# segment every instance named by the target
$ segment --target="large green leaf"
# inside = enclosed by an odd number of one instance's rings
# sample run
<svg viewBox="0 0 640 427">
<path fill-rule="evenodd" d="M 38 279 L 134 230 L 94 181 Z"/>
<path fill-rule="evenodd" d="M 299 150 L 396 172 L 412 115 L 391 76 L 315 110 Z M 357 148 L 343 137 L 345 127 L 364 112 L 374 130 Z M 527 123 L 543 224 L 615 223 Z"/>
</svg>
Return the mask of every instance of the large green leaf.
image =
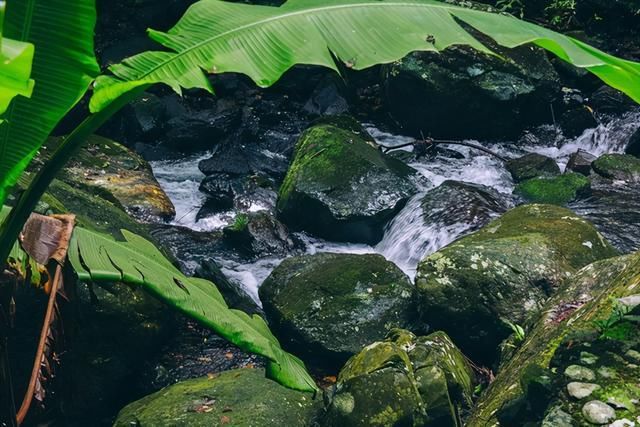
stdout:
<svg viewBox="0 0 640 427">
<path fill-rule="evenodd" d="M 84 94 L 99 71 L 93 49 L 93 37 L 96 15 L 94 0 L 12 0 L 8 3 L 4 25 L 4 35 L 13 40 L 32 43 L 36 48 L 32 76 L 37 83 L 30 98 L 15 98 L 4 115 L 5 122 L 0 125 L 0 205 L 5 199 L 8 189 L 14 185 L 20 175 L 57 124 Z"/>
<path fill-rule="evenodd" d="M 303 362 L 294 356 L 282 350 L 276 338 L 272 335 L 263 319 L 256 315 L 252 317 L 241 311 L 229 309 L 220 293 L 212 283 L 205 280 L 185 276 L 168 261 L 153 244 L 142 238 L 125 230 L 121 231 L 127 241 L 119 242 L 110 237 L 80 228 L 76 228 L 69 249 L 69 259 L 81 280 L 100 282 L 121 282 L 140 287 L 186 315 L 194 319 L 244 350 L 264 356 L 269 360 L 267 374 L 275 380 L 288 387 L 305 391 L 315 391 L 317 386 L 306 371 Z"/>
<path fill-rule="evenodd" d="M 30 78 L 34 52 L 34 47 L 31 43 L 26 43 L 4 38 L 2 32 L 2 27 L 6 8 L 6 4 L 4 0 L 0 0 L 0 115 L 4 114 L 10 102 L 18 95 L 30 97 L 33 89 L 34 81 Z"/>
<path fill-rule="evenodd" d="M 167 33 L 150 30 L 150 37 L 171 50 L 162 52 L 144 52 L 109 68 L 113 75 L 100 77 L 96 83 L 96 90 L 91 102 L 92 111 L 99 111 L 120 95 L 140 85 L 164 82 L 178 92 L 183 88 L 211 89 L 205 73 L 239 72 L 248 75 L 260 86 L 269 86 L 279 79 L 283 73 L 295 64 L 314 64 L 336 69 L 334 56 L 353 69 L 362 69 L 378 64 L 396 61 L 412 51 L 441 51 L 453 45 L 468 45 L 485 52 L 490 50 L 472 36 L 459 22 L 464 23 L 492 38 L 499 44 L 510 48 L 529 43 L 536 44 L 578 67 L 587 69 L 612 86 L 623 91 L 640 103 L 640 64 L 614 57 L 576 40 L 511 16 L 464 8 L 432 0 L 292 0 L 279 7 L 257 6 L 211 0 L 202 0 L 190 7 L 178 24 Z"/>
</svg>

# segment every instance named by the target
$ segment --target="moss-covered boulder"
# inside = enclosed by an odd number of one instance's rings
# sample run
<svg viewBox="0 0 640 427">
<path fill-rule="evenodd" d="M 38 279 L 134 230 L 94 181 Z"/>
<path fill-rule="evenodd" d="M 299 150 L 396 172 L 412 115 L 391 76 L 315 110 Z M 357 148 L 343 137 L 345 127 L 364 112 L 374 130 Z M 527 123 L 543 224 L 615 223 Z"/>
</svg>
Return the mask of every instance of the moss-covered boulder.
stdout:
<svg viewBox="0 0 640 427">
<path fill-rule="evenodd" d="M 265 378 L 264 369 L 237 369 L 206 377 L 184 381 L 168 387 L 130 404 L 121 410 L 114 424 L 115 427 L 144 426 L 187 426 L 192 427 L 203 426 L 282 426 L 301 427 L 311 425 L 312 419 L 321 405 L 321 399 L 314 399 L 311 394 L 288 389 L 271 380 Z"/>
<path fill-rule="evenodd" d="M 393 330 L 384 341 L 371 344 L 350 359 L 341 371 L 322 423 L 327 426 L 361 427 L 376 426 L 458 426 L 462 410 L 469 408 L 473 391 L 474 376 L 468 362 L 446 334 L 439 332 L 426 336 L 417 337 L 406 330 Z"/>
<path fill-rule="evenodd" d="M 640 159 L 631 155 L 621 154 L 606 154 L 596 159 L 592 164 L 593 171 L 606 178 L 625 181 L 636 182 L 640 182 Z"/>
<path fill-rule="evenodd" d="M 531 153 L 521 157 L 509 160 L 506 164 L 506 167 L 512 176 L 513 180 L 518 183 L 527 180 L 538 177 L 549 177 L 559 175 L 561 172 L 555 160 L 537 153 Z"/>
<path fill-rule="evenodd" d="M 337 370 L 348 358 L 370 343 L 383 338 L 392 327 L 408 327 L 413 315 L 413 288 L 407 276 L 395 265 L 379 255 L 369 254 L 364 255 L 321 253 L 285 259 L 272 273 L 259 289 L 259 295 L 272 329 L 283 345 L 290 348 L 310 363 Z"/>
<path fill-rule="evenodd" d="M 629 423 L 610 424 L 617 420 L 625 419 L 635 422 L 640 414 L 640 383 L 640 326 L 638 322 L 640 299 L 640 253 L 595 262 L 584 268 L 571 278 L 547 304 L 542 316 L 527 334 L 525 339 L 512 358 L 502 365 L 495 380 L 481 398 L 468 422 L 468 426 L 505 425 L 589 425 L 596 424 L 619 425 L 633 425 Z M 547 386 L 543 394 L 530 387 L 532 378 L 522 374 L 534 371 L 545 372 Z M 552 423 L 564 419 L 564 424 Z"/>
<path fill-rule="evenodd" d="M 171 219 L 175 216 L 175 209 L 171 201 L 162 189 L 155 178 L 149 164 L 139 155 L 115 141 L 93 135 L 88 140 L 84 147 L 76 153 L 59 175 L 59 179 L 74 187 L 112 202 L 137 219 L 146 220 L 160 219 L 164 220 Z M 58 139 L 53 139 L 48 142 L 46 149 L 41 154 L 41 159 L 46 159 L 59 143 Z"/>
<path fill-rule="evenodd" d="M 386 67 L 384 100 L 394 118 L 404 131 L 419 136 L 421 132 L 452 138 L 500 138 L 517 136 L 527 126 L 548 121 L 548 102 L 556 96 L 560 87 L 558 76 L 544 53 L 536 49 L 524 47 L 509 50 L 490 44 L 493 50 L 500 53 L 501 58 L 495 58 L 466 47 L 451 47 L 442 53 L 426 52 L 413 53 Z M 473 2 L 459 2 L 467 6 Z"/>
<path fill-rule="evenodd" d="M 582 267 L 596 260 L 613 256 L 618 254 L 591 224 L 566 209 L 550 205 L 522 205 L 508 212 L 479 231 L 457 241 L 424 259 L 418 266 L 416 281 L 419 311 L 423 322 L 434 328 L 447 332 L 464 352 L 486 364 L 495 360 L 499 343 L 511 333 L 510 323 L 521 324 L 539 313 L 544 303 L 558 288 L 564 279 Z"/>
<path fill-rule="evenodd" d="M 297 143 L 295 155 L 280 191 L 277 206 L 279 214 L 286 224 L 297 230 L 303 230 L 331 240 L 359 242 L 375 244 L 382 238 L 384 226 L 417 190 L 410 178 L 416 172 L 397 159 L 382 154 L 375 146 L 370 136 L 353 119 L 344 119 L 331 123 L 318 124 L 305 131 Z"/>
<path fill-rule="evenodd" d="M 588 195 L 590 190 L 590 182 L 588 178 L 581 174 L 575 173 L 567 173 L 553 177 L 540 177 L 527 180 L 518 184 L 515 188 L 514 193 L 519 195 L 529 202 L 538 203 L 545 203 L 559 205 L 564 205 L 581 197 Z"/>
</svg>

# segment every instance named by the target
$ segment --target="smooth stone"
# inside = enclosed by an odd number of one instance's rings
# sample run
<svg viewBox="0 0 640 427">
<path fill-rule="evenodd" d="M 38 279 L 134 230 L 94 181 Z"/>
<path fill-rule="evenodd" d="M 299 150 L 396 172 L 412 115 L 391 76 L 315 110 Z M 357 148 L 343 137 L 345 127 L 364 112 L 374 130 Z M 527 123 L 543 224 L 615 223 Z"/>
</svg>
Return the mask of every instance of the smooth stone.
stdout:
<svg viewBox="0 0 640 427">
<path fill-rule="evenodd" d="M 582 399 L 589 396 L 596 390 L 600 388 L 600 386 L 596 384 L 576 382 L 572 382 L 567 385 L 567 390 L 569 395 L 577 399 Z"/>
<path fill-rule="evenodd" d="M 636 361 L 640 362 L 640 352 L 639 352 L 635 350 L 631 349 L 632 350 L 628 350 L 625 354 L 628 358 L 634 359 L 634 361 Z"/>
<path fill-rule="evenodd" d="M 603 402 L 597 400 L 593 400 L 585 404 L 582 409 L 582 413 L 588 422 L 595 424 L 602 425 L 611 422 L 615 417 L 615 410 L 611 407 Z"/>
<path fill-rule="evenodd" d="M 596 379 L 595 373 L 592 370 L 579 365 L 571 365 L 566 368 L 564 374 L 568 377 L 574 380 L 579 380 L 592 381 Z"/>
<path fill-rule="evenodd" d="M 600 367 L 597 372 L 601 377 L 609 379 L 615 377 L 617 374 L 615 370 L 611 368 L 607 367 Z"/>
<path fill-rule="evenodd" d="M 575 424 L 574 420 L 571 415 L 564 411 L 559 407 L 554 407 L 545 417 L 542 422 L 541 427 L 573 427 Z"/>
</svg>

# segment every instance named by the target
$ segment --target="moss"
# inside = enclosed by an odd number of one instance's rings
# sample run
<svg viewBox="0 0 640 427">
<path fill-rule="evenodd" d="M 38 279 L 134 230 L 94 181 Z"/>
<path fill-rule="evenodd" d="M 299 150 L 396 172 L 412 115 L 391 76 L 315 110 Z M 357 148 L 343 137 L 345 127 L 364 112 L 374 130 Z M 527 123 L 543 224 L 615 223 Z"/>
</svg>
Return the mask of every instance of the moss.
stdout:
<svg viewBox="0 0 640 427">
<path fill-rule="evenodd" d="M 592 167 L 596 173 L 607 178 L 634 181 L 640 180 L 640 159 L 631 155 L 619 154 L 605 154 L 597 159 L 592 163 Z"/>
<path fill-rule="evenodd" d="M 251 369 L 239 369 L 225 372 L 219 375 L 189 380 L 170 386 L 129 405 L 120 412 L 114 426 L 121 427 L 133 425 L 146 426 L 164 425 L 179 426 L 272 426 L 282 425 L 293 426 L 308 426 L 321 405 L 320 399 L 313 399 L 311 394 L 293 391 L 265 378 L 263 370 Z"/>
<path fill-rule="evenodd" d="M 573 173 L 570 173 L 551 178 L 545 177 L 540 177 L 527 180 L 518 184 L 513 192 L 520 195 L 530 202 L 539 203 L 545 203 L 559 205 L 564 205 L 569 202 L 588 192 L 590 188 L 590 180 L 581 174 Z"/>
<path fill-rule="evenodd" d="M 545 301 L 558 289 L 564 278 L 593 261 L 618 255 L 615 249 L 607 243 L 592 225 L 566 209 L 551 205 L 523 205 L 508 212 L 476 233 L 460 239 L 421 261 L 418 267 L 416 279 L 418 306 L 422 321 L 432 327 L 446 331 L 465 352 L 485 363 L 492 363 L 497 356 L 498 345 L 512 332 L 505 320 L 522 325 L 539 314 Z"/>
<path fill-rule="evenodd" d="M 446 334 L 437 332 L 427 336 L 417 337 L 408 331 L 395 329 L 391 331 L 386 340 L 369 345 L 350 359 L 340 373 L 334 396 L 327 409 L 327 416 L 323 421 L 324 425 L 349 427 L 366 426 L 416 425 L 431 426 L 449 425 L 456 426 L 460 411 L 469 407 L 474 380 L 472 371 L 468 363 Z"/>
<path fill-rule="evenodd" d="M 413 288 L 407 276 L 396 266 L 379 255 L 362 255 L 322 253 L 314 255 L 287 258 L 276 268 L 259 289 L 260 297 L 275 333 L 302 355 L 306 360 L 331 369 L 339 368 L 350 356 L 358 352 L 364 345 L 383 338 L 392 327 L 408 327 L 414 315 L 412 296 Z"/>
</svg>

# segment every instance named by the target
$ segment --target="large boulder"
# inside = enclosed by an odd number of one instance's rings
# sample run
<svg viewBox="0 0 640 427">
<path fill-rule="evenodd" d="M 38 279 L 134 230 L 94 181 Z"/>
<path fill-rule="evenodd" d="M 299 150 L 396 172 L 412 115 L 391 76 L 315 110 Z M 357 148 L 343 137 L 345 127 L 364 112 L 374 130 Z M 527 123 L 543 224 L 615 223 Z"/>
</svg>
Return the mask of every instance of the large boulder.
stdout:
<svg viewBox="0 0 640 427">
<path fill-rule="evenodd" d="M 390 329 L 396 327 L 409 327 L 413 314 L 413 288 L 407 276 L 396 266 L 379 255 L 369 254 L 365 255 L 320 253 L 318 254 L 287 258 L 276 268 L 259 289 L 260 298 L 272 329 L 284 345 L 310 362 L 328 369 L 337 369 L 351 356 L 370 343 L 383 338 Z"/>
<path fill-rule="evenodd" d="M 493 138 L 515 137 L 528 126 L 550 121 L 549 104 L 557 95 L 560 88 L 559 77 L 544 53 L 540 50 L 524 47 L 508 50 L 492 46 L 501 54 L 501 58 L 489 56 L 467 47 L 451 47 L 442 53 L 424 52 L 413 53 L 388 67 L 386 71 L 385 90 L 386 103 L 396 122 L 400 124 L 404 131 L 419 136 L 421 132 L 449 138 Z"/>
<path fill-rule="evenodd" d="M 353 120 L 343 120 L 330 124 L 319 124 L 308 129 L 299 139 L 294 158 L 280 190 L 277 208 L 282 220 L 294 229 L 308 231 L 319 236 L 333 240 L 375 244 L 382 238 L 384 226 L 417 190 L 410 178 L 416 172 L 400 161 L 382 154 L 359 124 Z"/>
<path fill-rule="evenodd" d="M 142 427 L 163 425 L 196 427 L 224 426 L 224 425 L 248 427 L 253 426 L 308 426 L 321 405 L 321 399 L 314 399 L 311 394 L 288 389 L 271 380 L 265 378 L 265 372 L 261 369 L 238 369 L 215 375 L 180 382 L 130 404 L 120 411 L 113 426 L 122 427 L 134 425 Z"/>
<path fill-rule="evenodd" d="M 86 145 L 73 157 L 60 174 L 59 178 L 70 185 L 90 194 L 94 194 L 119 206 L 129 214 L 140 220 L 171 220 L 175 215 L 175 209 L 171 201 L 162 189 L 154 176 L 150 165 L 136 153 L 114 141 L 94 135 L 89 138 Z M 61 140 L 50 140 L 37 162 L 47 159 Z"/>
<path fill-rule="evenodd" d="M 509 323 L 522 324 L 538 313 L 547 298 L 555 292 L 565 278 L 584 266 L 596 260 L 613 256 L 617 253 L 592 225 L 566 209 L 549 205 L 523 205 L 508 212 L 479 231 L 457 241 L 424 259 L 418 266 L 416 281 L 418 296 L 418 307 L 422 320 L 431 327 L 447 332 L 464 351 L 483 363 L 491 363 L 496 356 L 499 343 L 512 332 Z"/>
<path fill-rule="evenodd" d="M 328 426 L 358 427 L 411 425 L 418 426 L 458 426 L 462 411 L 470 407 L 474 381 L 473 371 L 464 356 L 445 333 L 439 332 L 419 337 L 405 330 L 393 330 L 385 341 L 373 343 L 351 358 L 341 371 L 322 424 Z"/>
<path fill-rule="evenodd" d="M 640 297 L 638 285 L 640 254 L 636 254 L 599 261 L 587 266 L 570 279 L 545 307 L 544 314 L 527 334 L 525 339 L 512 358 L 502 365 L 495 380 L 481 398 L 468 422 L 468 426 L 505 425 L 541 425 L 545 426 L 606 424 L 611 425 L 633 425 L 639 415 L 640 386 L 637 381 L 640 376 L 640 328 L 638 324 Z"/>
<path fill-rule="evenodd" d="M 626 154 L 606 154 L 596 159 L 592 164 L 593 171 L 606 178 L 635 183 L 640 182 L 640 159 L 636 157 Z"/>
</svg>

